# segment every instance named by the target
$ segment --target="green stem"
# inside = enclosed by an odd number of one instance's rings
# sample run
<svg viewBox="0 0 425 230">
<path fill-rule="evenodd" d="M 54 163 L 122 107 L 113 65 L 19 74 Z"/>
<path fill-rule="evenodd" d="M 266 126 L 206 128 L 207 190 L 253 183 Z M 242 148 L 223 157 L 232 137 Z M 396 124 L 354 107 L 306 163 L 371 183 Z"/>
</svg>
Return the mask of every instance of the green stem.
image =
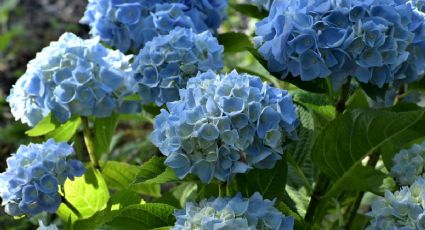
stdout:
<svg viewBox="0 0 425 230">
<path fill-rule="evenodd" d="M 318 178 L 318 180 L 312 194 L 310 202 L 306 213 L 305 220 L 308 223 L 313 224 L 314 219 L 317 208 L 328 188 L 330 183 L 330 180 L 324 173 L 320 172 Z M 342 86 L 340 96 L 337 102 L 335 107 L 337 116 L 341 115 L 346 109 L 346 102 L 348 98 L 351 80 L 351 77 L 349 77 L 344 85 Z"/>
<path fill-rule="evenodd" d="M 225 182 L 223 183 L 219 183 L 219 197 L 225 197 L 227 194 L 227 183 Z"/>
<path fill-rule="evenodd" d="M 75 206 L 68 201 L 63 195 L 61 198 L 63 204 L 69 208 L 78 218 L 79 219 L 83 218 L 82 217 L 81 213 L 77 210 Z"/>
<path fill-rule="evenodd" d="M 97 169 L 100 169 L 100 166 L 98 161 L 96 157 L 95 148 L 93 140 L 93 137 L 90 130 L 89 123 L 87 117 L 81 117 L 82 122 L 83 126 L 83 130 L 84 138 L 88 154 L 93 167 Z"/>
<path fill-rule="evenodd" d="M 347 221 L 345 225 L 346 228 L 344 229 L 350 229 L 350 227 L 352 224 L 357 214 L 357 211 L 360 206 L 362 200 L 365 193 L 363 192 L 359 192 L 356 197 L 355 201 L 349 208 Z M 379 159 L 380 155 L 380 153 L 378 152 L 373 152 L 370 156 L 370 157 L 367 163 L 368 166 L 375 167 Z"/>
</svg>

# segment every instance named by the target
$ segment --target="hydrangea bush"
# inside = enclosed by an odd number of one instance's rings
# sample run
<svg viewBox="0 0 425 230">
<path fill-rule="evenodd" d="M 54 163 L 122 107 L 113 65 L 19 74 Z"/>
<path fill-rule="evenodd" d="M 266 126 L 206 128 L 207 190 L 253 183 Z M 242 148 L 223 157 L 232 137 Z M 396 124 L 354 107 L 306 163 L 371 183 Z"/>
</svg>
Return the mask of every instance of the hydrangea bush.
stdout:
<svg viewBox="0 0 425 230">
<path fill-rule="evenodd" d="M 7 168 L 0 176 L 1 210 L 14 217 L 45 218 L 53 223 L 40 222 L 40 229 L 266 229 L 274 230 L 317 229 L 424 229 L 424 169 L 425 111 L 424 107 L 425 37 L 425 3 L 421 0 L 276 0 L 272 1 L 206 0 L 89 0 L 82 23 L 89 26 L 92 38 L 84 39 L 67 32 L 36 55 L 11 90 L 7 99 L 14 117 L 28 126 L 29 143 L 20 147 L 16 153 L 0 144 L 0 154 L 8 153 Z M 69 158 L 75 152 L 76 160 Z"/>
<path fill-rule="evenodd" d="M 16 153 L 7 159 L 7 164 L 8 168 L 5 172 L 0 174 L 0 196 L 2 199 L 2 205 L 5 205 L 5 212 L 12 216 L 31 215 L 35 215 L 43 211 L 55 213 L 61 203 L 61 199 L 59 193 L 59 186 L 64 185 L 66 179 L 72 180 L 76 177 L 82 176 L 85 171 L 85 166 L 79 160 L 66 159 L 75 152 L 72 147 L 65 143 L 56 143 L 54 140 L 50 139 L 43 144 L 31 144 L 27 146 L 21 146 Z"/>
<path fill-rule="evenodd" d="M 213 198 L 205 199 L 197 203 L 187 203 L 184 209 L 176 210 L 174 214 L 177 220 L 173 230 L 198 229 L 204 229 L 208 230 L 217 229 L 233 229 L 237 230 L 256 229 L 265 229 L 263 230 L 273 229 L 280 230 L 293 229 L 294 218 L 285 216 L 272 206 L 276 201 L 264 200 L 260 193 L 255 193 L 249 198 L 243 198 L 240 193 L 233 197 Z"/>
<path fill-rule="evenodd" d="M 208 183 L 214 178 L 223 181 L 229 181 L 234 174 L 247 172 L 250 168 L 272 168 L 282 157 L 286 139 L 294 139 L 298 122 L 295 107 L 290 96 L 286 91 L 271 87 L 256 77 L 235 72 L 225 75 L 217 75 L 210 71 L 189 80 L 185 89 L 180 90 L 180 100 L 167 104 L 168 110 L 162 110 L 160 115 L 155 118 L 152 136 L 152 141 L 167 158 L 165 164 L 174 169 L 178 177 L 183 178 L 190 173 L 196 174 L 202 181 Z"/>
<path fill-rule="evenodd" d="M 194 76 L 199 72 L 205 72 L 209 70 L 220 71 L 223 67 L 223 62 L 222 58 L 223 52 L 223 47 L 219 45 L 217 40 L 210 32 L 206 31 L 198 34 L 191 29 L 177 28 L 166 35 L 159 36 L 148 42 L 135 58 L 133 64 L 133 69 L 136 73 L 135 78 L 139 85 L 139 90 L 143 103 L 150 103 L 154 102 L 160 106 L 168 102 L 179 100 L 179 89 L 184 88 L 189 78 Z"/>
</svg>

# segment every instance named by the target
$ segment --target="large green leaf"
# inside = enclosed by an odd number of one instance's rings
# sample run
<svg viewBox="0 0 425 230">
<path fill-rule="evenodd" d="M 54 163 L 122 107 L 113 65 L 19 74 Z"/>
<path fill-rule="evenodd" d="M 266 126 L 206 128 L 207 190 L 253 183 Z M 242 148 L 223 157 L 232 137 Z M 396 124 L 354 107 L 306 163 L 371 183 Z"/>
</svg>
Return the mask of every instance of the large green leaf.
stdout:
<svg viewBox="0 0 425 230">
<path fill-rule="evenodd" d="M 260 19 L 267 17 L 268 13 L 266 10 L 263 10 L 256 6 L 249 4 L 229 4 L 232 8 L 244 15 L 255 18 Z"/>
<path fill-rule="evenodd" d="M 165 227 L 174 225 L 175 219 L 173 215 L 174 207 L 166 204 L 152 203 L 146 203 L 148 204 L 131 205 L 125 208 L 111 221 L 105 224 L 106 225 L 100 229 L 116 230 L 127 229 L 150 230 L 151 229 Z"/>
<path fill-rule="evenodd" d="M 419 120 L 424 119 L 425 110 L 421 110 L 408 112 L 398 112 L 382 111 L 369 109 L 367 110 L 357 110 L 349 111 L 331 122 L 319 135 L 314 144 L 312 154 L 312 160 L 325 174 L 334 179 L 338 179 L 346 176 L 356 165 L 360 161 L 366 156 L 381 147 L 387 141 L 400 135 L 411 127 L 415 125 Z"/>
<path fill-rule="evenodd" d="M 245 174 L 240 174 L 236 176 L 237 190 L 242 193 L 245 197 L 249 197 L 256 192 L 260 192 L 264 198 L 271 199 L 276 198 L 282 200 L 285 193 L 285 189 L 288 167 L 284 156 L 284 159 L 278 161 L 273 169 L 255 169 Z"/>
<path fill-rule="evenodd" d="M 133 184 L 135 185 L 140 184 L 160 184 L 170 182 L 179 181 L 173 170 L 165 165 L 164 162 L 165 158 L 155 156 L 141 166 L 135 180 Z"/>
<path fill-rule="evenodd" d="M 51 113 L 47 116 L 36 125 L 36 126 L 29 130 L 25 132 L 28 136 L 33 137 L 42 136 L 47 134 L 50 132 L 51 132 L 56 129 L 57 126 L 59 126 L 59 122 L 53 117 Z"/>
<path fill-rule="evenodd" d="M 140 170 L 138 166 L 130 165 L 126 163 L 113 161 L 108 161 L 102 164 L 102 173 L 109 188 L 116 190 L 130 190 L 136 192 L 140 194 L 146 195 L 154 197 L 158 197 L 161 195 L 160 188 L 159 184 L 146 184 L 148 183 L 133 184 L 134 181 Z"/>
<path fill-rule="evenodd" d="M 94 135 L 94 143 L 96 150 L 97 158 L 99 158 L 103 154 L 109 153 L 109 151 L 111 140 L 118 122 L 118 116 L 117 114 L 113 114 L 109 117 L 105 118 L 95 118 L 94 121 L 94 125 L 93 129 Z"/>
<path fill-rule="evenodd" d="M 247 47 L 252 47 L 252 43 L 249 38 L 246 34 L 233 32 L 229 32 L 227 33 L 219 34 L 217 38 L 218 38 L 219 43 L 224 46 L 224 52 L 229 53 L 234 53 L 246 51 Z"/>
<path fill-rule="evenodd" d="M 296 86 L 301 89 L 311 92 L 318 93 L 328 93 L 328 87 L 327 83 L 325 79 L 317 79 L 310 81 L 303 81 L 298 77 L 294 77 L 289 75 L 283 78 L 280 73 L 273 73 L 271 72 L 269 73 L 278 79 L 292 84 Z M 265 69 L 268 69 L 268 65 L 266 60 L 260 55 L 256 49 L 252 48 L 247 48 L 248 51 L 263 65 Z"/>
<path fill-rule="evenodd" d="M 58 142 L 68 142 L 74 135 L 77 131 L 81 124 L 81 118 L 79 117 L 75 117 L 65 123 L 61 125 L 51 132 L 50 132 L 45 136 L 48 138 L 52 138 L 56 140 Z"/>
<path fill-rule="evenodd" d="M 83 176 L 75 178 L 74 181 L 68 180 L 65 182 L 64 189 L 64 194 L 65 198 L 78 212 L 81 216 L 81 218 L 78 218 L 74 211 L 67 206 L 63 202 L 60 206 L 57 213 L 62 219 L 67 220 L 70 215 L 73 222 L 77 219 L 85 219 L 90 217 L 94 215 L 95 213 L 104 209 L 107 207 L 107 203 L 109 199 L 109 192 L 107 186 L 103 177 L 101 173 L 97 170 L 89 168 Z"/>
</svg>

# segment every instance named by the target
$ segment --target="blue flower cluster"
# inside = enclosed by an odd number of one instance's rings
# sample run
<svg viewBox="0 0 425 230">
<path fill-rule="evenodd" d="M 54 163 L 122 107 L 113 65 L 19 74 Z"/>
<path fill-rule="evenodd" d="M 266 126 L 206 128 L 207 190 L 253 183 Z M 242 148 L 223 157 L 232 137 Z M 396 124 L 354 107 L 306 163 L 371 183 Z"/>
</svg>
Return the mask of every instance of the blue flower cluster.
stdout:
<svg viewBox="0 0 425 230">
<path fill-rule="evenodd" d="M 40 219 L 39 221 L 39 228 L 38 226 L 37 230 L 59 230 L 57 226 L 55 224 L 47 225 L 49 226 L 44 225 L 44 224 Z"/>
<path fill-rule="evenodd" d="M 207 31 L 197 34 L 190 29 L 182 28 L 173 29 L 168 35 L 161 35 L 148 42 L 135 59 L 133 63 L 133 70 L 136 72 L 135 77 L 139 84 L 139 90 L 143 103 L 150 103 L 154 102 L 160 106 L 168 102 L 179 100 L 179 88 L 185 88 L 188 79 L 196 75 L 199 71 L 204 72 L 208 70 L 219 71 L 223 68 L 222 53 L 223 55 L 223 46 L 219 45 L 217 40 L 211 33 Z"/>
<path fill-rule="evenodd" d="M 113 111 L 118 112 L 122 110 L 131 110 L 131 102 L 124 101 L 124 97 L 137 92 L 131 74 L 131 68 L 128 62 L 131 56 L 125 56 L 120 52 L 107 49 L 99 43 L 97 39 L 83 40 L 71 33 L 64 33 L 57 42 L 53 42 L 39 53 L 28 65 L 26 72 L 16 83 L 7 99 L 14 117 L 31 126 L 35 125 L 47 115 L 52 112 L 60 123 L 69 120 L 72 115 L 104 117 L 110 116 Z"/>
<path fill-rule="evenodd" d="M 204 0 L 200 1 L 186 0 L 90 0 L 84 16 L 80 22 L 84 24 L 88 24 L 91 28 L 90 33 L 94 36 L 98 36 L 108 44 L 117 48 L 123 52 L 130 50 L 137 51 L 155 36 L 168 34 L 173 28 L 180 27 L 191 28 L 198 32 L 209 30 L 213 32 L 219 27 L 221 23 L 227 16 L 227 0 Z"/>
<path fill-rule="evenodd" d="M 155 119 L 151 140 L 167 158 L 165 164 L 173 168 L 179 178 L 183 178 L 189 173 L 197 174 L 203 183 L 209 183 L 214 177 L 221 181 L 229 181 L 233 174 L 246 172 L 253 167 L 262 168 L 272 168 L 276 162 L 281 159 L 286 138 L 296 138 L 295 130 L 298 124 L 296 110 L 291 97 L 286 91 L 271 87 L 258 78 L 245 74 L 238 74 L 235 70 L 227 75 L 217 75 L 210 70 L 190 79 L 187 84 L 187 88 L 180 90 L 180 100 L 166 104 L 169 111 L 163 109 Z"/>
<path fill-rule="evenodd" d="M 7 168 L 6 172 L 0 174 L 0 194 L 6 213 L 13 216 L 28 215 L 32 216 L 44 211 L 51 213 L 55 213 L 61 202 L 61 198 L 58 192 L 58 187 L 64 184 L 66 179 L 72 179 L 83 175 L 85 171 L 85 166 L 79 160 L 67 160 L 67 157 L 74 153 L 73 148 L 65 143 L 57 143 L 51 139 L 46 142 L 41 144 L 30 144 L 27 146 L 20 146 L 16 153 L 7 159 Z"/>
<path fill-rule="evenodd" d="M 414 145 L 409 149 L 404 149 L 394 156 L 393 161 L 393 166 L 391 169 L 391 174 L 396 180 L 400 185 L 411 185 L 417 178 L 421 177 L 425 171 L 425 142 Z"/>
<path fill-rule="evenodd" d="M 280 73 L 283 78 L 290 74 L 295 77 L 299 75 L 302 81 L 307 81 L 319 78 L 330 77 L 337 89 L 350 76 L 355 77 L 359 82 L 372 84 L 381 87 L 387 83 L 397 85 L 401 83 L 409 83 L 421 77 L 425 71 L 425 35 L 423 31 L 425 19 L 424 14 L 406 0 L 354 0 L 350 1 L 340 0 L 335 1 L 321 0 L 292 1 L 280 0 L 274 0 L 268 17 L 256 24 L 255 44 L 259 52 L 268 62 L 270 72 Z"/>
<path fill-rule="evenodd" d="M 390 230 L 425 229 L 425 179 L 419 177 L 411 186 L 402 187 L 400 190 L 393 193 L 386 191 L 385 198 L 381 198 L 372 204 L 372 210 L 368 215 L 373 218 L 370 225 L 365 230 Z"/>
<path fill-rule="evenodd" d="M 175 211 L 176 222 L 173 229 L 176 230 L 202 229 L 207 230 L 224 229 L 241 230 L 254 230 L 258 229 L 267 230 L 293 230 L 294 218 L 286 216 L 279 212 L 274 206 L 275 201 L 265 200 L 259 193 L 255 193 L 249 198 L 242 198 L 240 194 L 233 197 L 203 199 L 199 204 L 193 203 L 187 203 L 185 209 Z"/>
</svg>

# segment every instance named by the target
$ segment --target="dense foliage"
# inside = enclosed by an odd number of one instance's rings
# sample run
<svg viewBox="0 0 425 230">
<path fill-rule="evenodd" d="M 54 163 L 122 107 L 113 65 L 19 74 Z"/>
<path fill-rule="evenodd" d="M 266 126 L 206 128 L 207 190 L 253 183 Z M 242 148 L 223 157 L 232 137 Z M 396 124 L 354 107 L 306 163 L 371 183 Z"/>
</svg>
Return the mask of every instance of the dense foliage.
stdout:
<svg viewBox="0 0 425 230">
<path fill-rule="evenodd" d="M 80 23 L 86 25 L 87 34 L 67 32 L 36 54 L 19 76 L 6 98 L 0 97 L 0 105 L 7 104 L 10 108 L 10 115 L 0 107 L 1 117 L 15 117 L 26 136 L 18 141 L 8 136 L 14 132 L 0 126 L 0 139 L 12 139 L 3 173 L 0 173 L 0 194 L 2 210 L 10 216 L 39 223 L 39 229 L 261 229 L 280 230 L 303 229 L 425 229 L 424 199 L 425 183 L 425 112 L 424 105 L 425 79 L 425 3 L 421 0 L 240 0 L 89 0 Z M 0 34 L 0 50 L 4 38 Z M 10 126 L 19 124 L 5 121 Z"/>
</svg>

